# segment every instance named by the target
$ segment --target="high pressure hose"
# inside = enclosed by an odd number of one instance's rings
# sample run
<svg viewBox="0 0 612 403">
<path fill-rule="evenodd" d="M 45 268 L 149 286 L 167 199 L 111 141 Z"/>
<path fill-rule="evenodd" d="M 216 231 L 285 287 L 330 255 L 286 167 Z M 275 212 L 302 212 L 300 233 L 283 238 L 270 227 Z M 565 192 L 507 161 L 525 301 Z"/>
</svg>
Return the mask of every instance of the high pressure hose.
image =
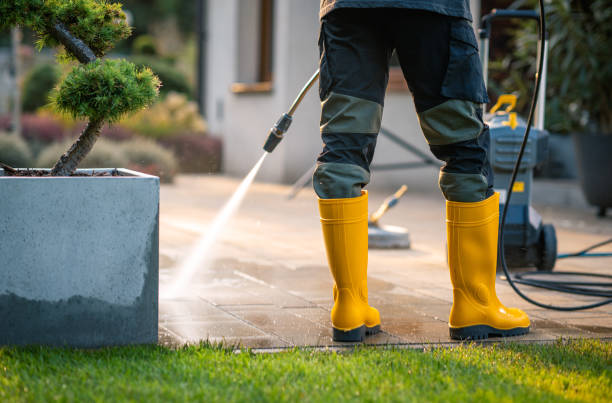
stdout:
<svg viewBox="0 0 612 403">
<path fill-rule="evenodd" d="M 610 282 L 606 284 L 585 282 L 571 282 L 536 280 L 526 280 L 524 276 L 537 275 L 542 275 L 542 272 L 531 272 L 516 276 L 513 280 L 507 267 L 504 254 L 504 230 L 508 208 L 512 194 L 513 186 L 517 176 L 528 140 L 540 88 L 545 52 L 544 42 L 546 29 L 545 20 L 545 13 L 543 0 L 539 0 L 539 36 L 541 44 L 535 86 L 523 141 L 520 148 L 507 191 L 507 198 L 503 208 L 499 231 L 499 259 L 507 281 L 516 293 L 527 302 L 542 308 L 561 311 L 576 311 L 594 308 L 612 303 L 612 294 L 608 291 L 600 291 L 581 287 L 604 286 L 611 286 Z M 515 282 L 572 294 L 606 297 L 606 299 L 597 303 L 575 306 L 557 306 L 538 302 L 527 296 L 516 286 Z M 585 276 L 612 279 L 612 276 L 600 274 L 568 272 L 550 272 L 546 275 L 568 275 Z M 611 239 L 572 255 L 584 256 L 588 250 L 612 242 Z"/>
</svg>

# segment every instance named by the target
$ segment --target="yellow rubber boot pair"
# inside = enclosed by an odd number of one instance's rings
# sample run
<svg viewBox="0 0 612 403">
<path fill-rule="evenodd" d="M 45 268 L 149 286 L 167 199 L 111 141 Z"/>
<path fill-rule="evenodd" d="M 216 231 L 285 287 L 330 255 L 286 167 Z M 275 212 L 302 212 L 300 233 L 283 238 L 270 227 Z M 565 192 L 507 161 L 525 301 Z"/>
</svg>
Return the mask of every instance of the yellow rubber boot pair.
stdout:
<svg viewBox="0 0 612 403">
<path fill-rule="evenodd" d="M 362 195 L 356 198 L 338 199 L 319 199 L 319 210 L 329 266 L 335 282 L 333 291 L 334 303 L 331 314 L 334 341 L 356 342 L 363 341 L 366 335 L 374 334 L 380 331 L 380 317 L 379 312 L 368 304 L 367 274 L 368 254 L 368 197 L 366 191 L 362 191 Z"/>
<path fill-rule="evenodd" d="M 481 202 L 467 203 L 446 201 L 448 260 L 453 291 L 453 303 L 449 319 L 450 335 L 452 339 L 483 339 L 492 336 L 514 336 L 528 333 L 530 328 L 529 318 L 521 309 L 507 308 L 498 300 L 495 289 L 495 277 L 497 261 L 499 214 L 499 194 L 497 193 Z"/>
</svg>

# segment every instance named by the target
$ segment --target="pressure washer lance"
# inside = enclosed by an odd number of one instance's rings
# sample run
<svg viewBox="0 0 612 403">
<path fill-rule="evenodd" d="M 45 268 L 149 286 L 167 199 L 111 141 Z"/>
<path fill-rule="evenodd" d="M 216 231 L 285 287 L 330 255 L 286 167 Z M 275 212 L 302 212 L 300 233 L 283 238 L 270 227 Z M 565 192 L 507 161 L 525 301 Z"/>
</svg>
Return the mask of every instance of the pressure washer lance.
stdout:
<svg viewBox="0 0 612 403">
<path fill-rule="evenodd" d="M 402 185 L 396 192 L 384 200 L 380 207 L 370 216 L 368 223 L 368 245 L 370 249 L 409 249 L 411 244 L 408 231 L 402 227 L 386 225 L 382 226 L 379 223 L 380 218 L 391 208 L 398 204 L 400 199 L 405 193 L 407 189 L 407 185 Z"/>
<path fill-rule="evenodd" d="M 284 137 L 284 135 L 288 130 L 292 122 L 294 114 L 300 104 L 305 96 L 307 94 L 319 77 L 319 70 L 317 70 L 302 89 L 294 101 L 288 112 L 282 115 L 276 123 L 271 129 L 263 148 L 266 152 L 271 153 L 281 141 Z"/>
<path fill-rule="evenodd" d="M 378 209 L 378 210 L 371 214 L 369 221 L 369 225 L 375 226 L 379 226 L 378 223 L 379 219 L 391 208 L 395 206 L 399 201 L 399 200 L 405 193 L 407 189 L 407 185 L 402 185 L 394 194 L 390 196 L 386 199 L 384 201 Z"/>
</svg>

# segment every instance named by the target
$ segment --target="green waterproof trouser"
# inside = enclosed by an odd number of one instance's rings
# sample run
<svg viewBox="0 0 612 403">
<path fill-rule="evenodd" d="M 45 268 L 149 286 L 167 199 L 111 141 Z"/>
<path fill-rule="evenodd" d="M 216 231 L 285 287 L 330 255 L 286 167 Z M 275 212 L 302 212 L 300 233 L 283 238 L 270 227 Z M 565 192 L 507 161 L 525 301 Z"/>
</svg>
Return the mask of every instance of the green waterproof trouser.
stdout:
<svg viewBox="0 0 612 403">
<path fill-rule="evenodd" d="M 319 42 L 320 54 L 320 95 L 322 108 L 320 129 L 324 147 L 318 158 L 313 180 L 315 191 L 320 198 L 357 198 L 370 179 L 370 168 L 381 123 L 391 52 L 396 51 L 403 73 L 413 96 L 421 128 L 433 154 L 445 163 L 440 172 L 439 185 L 446 200 L 464 202 L 482 201 L 492 194 L 493 179 L 487 155 L 489 137 L 488 130 L 482 119 L 481 104 L 488 101 L 484 84 L 475 35 L 468 21 L 424 11 L 389 9 L 359 9 L 347 8 L 333 11 L 322 19 Z"/>
</svg>

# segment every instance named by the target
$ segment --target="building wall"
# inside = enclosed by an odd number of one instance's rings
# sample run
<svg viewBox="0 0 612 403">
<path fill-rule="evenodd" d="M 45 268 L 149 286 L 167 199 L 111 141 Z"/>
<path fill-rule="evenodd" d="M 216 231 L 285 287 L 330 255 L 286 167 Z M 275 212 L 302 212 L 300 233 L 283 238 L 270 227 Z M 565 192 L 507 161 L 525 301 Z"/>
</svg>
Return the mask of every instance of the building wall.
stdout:
<svg viewBox="0 0 612 403">
<path fill-rule="evenodd" d="M 298 0 L 276 0 L 274 14 L 274 37 L 273 88 L 271 92 L 261 93 L 236 94 L 230 91 L 230 86 L 239 76 L 240 45 L 238 45 L 240 2 L 250 0 L 208 0 L 208 39 L 207 116 L 212 133 L 221 134 L 224 140 L 224 154 L 223 169 L 227 174 L 239 176 L 246 174 L 263 153 L 261 148 L 270 128 L 282 113 L 287 110 L 299 91 L 318 66 L 318 2 Z M 322 147 L 318 128 L 319 124 L 320 108 L 317 85 L 306 97 L 294 117 L 294 121 L 288 135 L 264 164 L 258 178 L 262 181 L 292 183 L 311 167 Z M 420 129 L 410 93 L 388 93 L 383 116 L 383 125 L 423 151 L 429 152 Z M 418 169 L 395 171 L 373 171 L 372 186 L 390 188 L 405 184 L 414 189 L 430 190 L 436 187 L 438 172 L 436 168 L 426 167 Z M 374 164 L 417 161 L 415 157 L 380 135 Z M 479 10 L 477 1 L 472 0 L 472 11 Z"/>
</svg>

